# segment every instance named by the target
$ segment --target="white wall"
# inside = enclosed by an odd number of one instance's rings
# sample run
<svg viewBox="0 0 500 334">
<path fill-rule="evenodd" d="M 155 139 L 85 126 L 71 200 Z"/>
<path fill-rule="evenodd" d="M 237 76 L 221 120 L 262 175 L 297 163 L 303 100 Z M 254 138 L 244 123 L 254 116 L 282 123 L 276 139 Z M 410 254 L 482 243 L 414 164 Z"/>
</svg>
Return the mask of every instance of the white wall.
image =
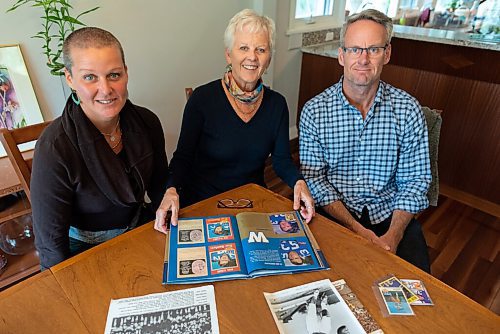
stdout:
<svg viewBox="0 0 500 334">
<path fill-rule="evenodd" d="M 129 71 L 129 86 L 130 98 L 134 103 L 150 108 L 161 118 L 167 143 L 167 152 L 170 157 L 175 149 L 178 137 L 185 101 L 184 88 L 197 86 L 222 76 L 225 65 L 223 41 L 223 33 L 230 18 L 241 9 L 252 7 L 253 1 L 215 0 L 149 0 L 145 1 L 129 0 L 88 0 L 73 2 L 76 13 L 95 6 L 102 6 L 98 11 L 89 14 L 82 19 L 88 26 L 98 26 L 112 32 L 122 42 Z M 4 13 L 15 0 L 1 0 L 0 5 L 0 21 L 4 28 L 0 36 L 0 44 L 20 44 L 42 112 L 45 119 L 53 119 L 61 114 L 64 103 L 64 97 L 60 79 L 49 74 L 42 54 L 41 41 L 29 37 L 40 30 L 39 21 L 40 13 L 36 8 L 24 7 L 10 13 Z"/>
<path fill-rule="evenodd" d="M 274 89 L 286 97 L 290 113 L 290 138 L 297 137 L 296 122 L 300 78 L 302 54 L 300 49 L 296 49 L 288 50 L 291 37 L 286 35 L 289 23 L 290 1 L 278 1 L 277 14 L 275 19 L 277 28 L 276 48 L 274 72 Z M 295 37 L 301 38 L 300 35 Z"/>
<path fill-rule="evenodd" d="M 296 48 L 297 44 L 301 45 L 302 34 L 286 35 L 288 29 L 290 12 L 290 1 L 279 0 L 277 3 L 276 15 L 275 19 L 277 28 L 277 40 L 274 71 L 273 72 L 273 88 L 286 97 L 290 112 L 290 139 L 297 136 L 296 120 L 297 114 L 301 67 L 302 59 L 302 53 L 299 48 Z M 345 0 L 334 0 L 334 13 L 341 11 L 344 14 Z M 340 27 L 343 22 L 343 17 L 341 14 L 342 21 L 336 26 L 330 28 Z"/>
<path fill-rule="evenodd" d="M 184 88 L 197 86 L 222 76 L 225 65 L 223 45 L 223 33 L 229 20 L 235 13 L 244 8 L 252 8 L 276 20 L 276 49 L 271 66 L 264 77 L 264 82 L 285 96 L 289 104 L 291 137 L 296 136 L 295 122 L 296 118 L 301 64 L 301 53 L 299 49 L 288 50 L 290 38 L 287 34 L 290 6 L 290 0 L 149 0 L 145 1 L 129 0 L 85 0 L 74 0 L 75 14 L 98 5 L 102 8 L 81 18 L 87 25 L 100 27 L 110 31 L 122 42 L 129 71 L 129 86 L 130 98 L 134 103 L 150 108 L 160 117 L 165 133 L 167 145 L 167 152 L 170 158 L 177 143 L 185 100 Z M 41 40 L 29 38 L 40 29 L 39 10 L 31 7 L 22 7 L 11 13 L 4 13 L 15 0 L 1 0 L 0 5 L 0 20 L 4 29 L 0 36 L 0 44 L 20 44 L 42 112 L 46 120 L 60 116 L 65 101 L 60 79 L 49 74 L 41 48 Z"/>
</svg>

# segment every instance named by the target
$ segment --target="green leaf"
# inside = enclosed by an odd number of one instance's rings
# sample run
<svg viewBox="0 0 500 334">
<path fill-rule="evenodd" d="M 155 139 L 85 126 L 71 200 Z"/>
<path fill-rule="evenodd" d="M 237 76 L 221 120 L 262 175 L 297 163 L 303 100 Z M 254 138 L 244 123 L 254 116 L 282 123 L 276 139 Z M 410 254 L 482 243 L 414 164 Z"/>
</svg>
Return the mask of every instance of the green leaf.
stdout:
<svg viewBox="0 0 500 334">
<path fill-rule="evenodd" d="M 36 8 L 42 13 L 40 19 L 43 30 L 36 33 L 32 38 L 37 38 L 43 41 L 42 49 L 44 54 L 47 58 L 47 66 L 51 70 L 51 74 L 58 75 L 62 75 L 60 69 L 65 66 L 59 62 L 65 37 L 74 30 L 77 25 L 86 26 L 79 18 L 100 8 L 99 6 L 86 10 L 75 16 L 70 13 L 73 8 L 69 0 L 16 0 L 14 3 L 6 12 L 12 12 L 21 6 L 26 5 Z M 52 46 L 54 46 L 54 53 L 52 47 Z"/>
<path fill-rule="evenodd" d="M 70 16 L 66 16 L 62 18 L 64 19 L 63 20 L 67 22 L 69 22 L 73 24 L 82 25 L 84 25 L 84 23 L 83 23 L 75 18 L 74 18 Z"/>
<path fill-rule="evenodd" d="M 100 8 L 99 6 L 94 8 L 93 8 L 83 12 L 78 15 L 77 18 L 78 18 L 84 15 L 94 11 Z"/>
<path fill-rule="evenodd" d="M 60 0 L 61 5 L 63 5 L 70 8 L 73 8 L 70 3 L 64 0 Z"/>
<path fill-rule="evenodd" d="M 19 7 L 23 5 L 24 4 L 16 4 L 14 5 L 5 12 L 8 13 L 15 10 Z"/>
<path fill-rule="evenodd" d="M 63 76 L 64 74 L 64 72 L 60 69 L 54 69 L 50 70 L 50 73 L 55 76 Z"/>
</svg>

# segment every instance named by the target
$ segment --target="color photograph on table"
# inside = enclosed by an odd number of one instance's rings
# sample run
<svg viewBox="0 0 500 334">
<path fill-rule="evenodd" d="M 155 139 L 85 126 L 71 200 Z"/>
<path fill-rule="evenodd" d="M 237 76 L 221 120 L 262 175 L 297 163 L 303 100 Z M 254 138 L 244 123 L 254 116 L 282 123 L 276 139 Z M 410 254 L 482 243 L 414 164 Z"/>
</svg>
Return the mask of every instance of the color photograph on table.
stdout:
<svg viewBox="0 0 500 334">
<path fill-rule="evenodd" d="M 418 296 L 416 295 L 396 277 L 394 275 L 390 275 L 378 281 L 378 286 L 383 287 L 388 287 L 401 288 L 404 294 L 406 299 L 410 304 L 419 300 Z"/>
<path fill-rule="evenodd" d="M 43 122 L 43 118 L 33 88 L 19 45 L 0 45 L 0 128 L 14 129 Z M 34 148 L 34 143 L 19 145 L 22 151 Z M 6 152 L 0 144 L 0 157 L 6 156 Z"/>
<path fill-rule="evenodd" d="M 389 315 L 414 315 L 413 311 L 404 294 L 400 287 L 379 287 L 379 290 L 383 298 L 383 301 L 386 307 L 387 311 Z"/>
<path fill-rule="evenodd" d="M 409 279 L 401 279 L 401 282 L 412 292 L 418 297 L 418 300 L 409 303 L 412 305 L 434 305 L 425 286 L 423 282 L 419 280 Z"/>
</svg>

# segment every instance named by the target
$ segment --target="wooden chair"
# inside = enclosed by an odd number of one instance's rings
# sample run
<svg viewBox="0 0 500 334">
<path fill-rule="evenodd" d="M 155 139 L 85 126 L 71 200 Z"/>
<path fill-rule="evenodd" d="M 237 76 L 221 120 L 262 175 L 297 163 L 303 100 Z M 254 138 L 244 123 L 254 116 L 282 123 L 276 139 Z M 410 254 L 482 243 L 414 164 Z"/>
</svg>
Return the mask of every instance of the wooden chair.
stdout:
<svg viewBox="0 0 500 334">
<path fill-rule="evenodd" d="M 193 89 L 190 87 L 186 88 L 185 89 L 186 100 L 188 100 L 192 94 L 193 93 Z"/>
<path fill-rule="evenodd" d="M 0 139 L 19 179 L 22 187 L 29 201 L 31 201 L 30 196 L 30 186 L 32 163 L 32 159 L 25 160 L 18 146 L 18 145 L 38 139 L 45 127 L 49 125 L 50 121 L 11 130 L 9 130 L 4 128 L 0 129 Z"/>
</svg>

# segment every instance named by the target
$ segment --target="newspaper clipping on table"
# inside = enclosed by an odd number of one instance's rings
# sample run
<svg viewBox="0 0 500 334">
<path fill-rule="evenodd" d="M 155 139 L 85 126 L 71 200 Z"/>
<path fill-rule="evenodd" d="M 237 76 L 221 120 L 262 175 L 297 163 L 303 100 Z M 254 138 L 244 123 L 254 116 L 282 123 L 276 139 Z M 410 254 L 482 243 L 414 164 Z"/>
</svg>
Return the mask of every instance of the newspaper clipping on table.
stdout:
<svg viewBox="0 0 500 334">
<path fill-rule="evenodd" d="M 212 285 L 195 288 L 121 299 L 111 300 L 106 323 L 105 334 L 159 333 L 166 334 L 182 333 L 187 334 L 218 334 L 219 331 L 214 290 Z"/>
</svg>

